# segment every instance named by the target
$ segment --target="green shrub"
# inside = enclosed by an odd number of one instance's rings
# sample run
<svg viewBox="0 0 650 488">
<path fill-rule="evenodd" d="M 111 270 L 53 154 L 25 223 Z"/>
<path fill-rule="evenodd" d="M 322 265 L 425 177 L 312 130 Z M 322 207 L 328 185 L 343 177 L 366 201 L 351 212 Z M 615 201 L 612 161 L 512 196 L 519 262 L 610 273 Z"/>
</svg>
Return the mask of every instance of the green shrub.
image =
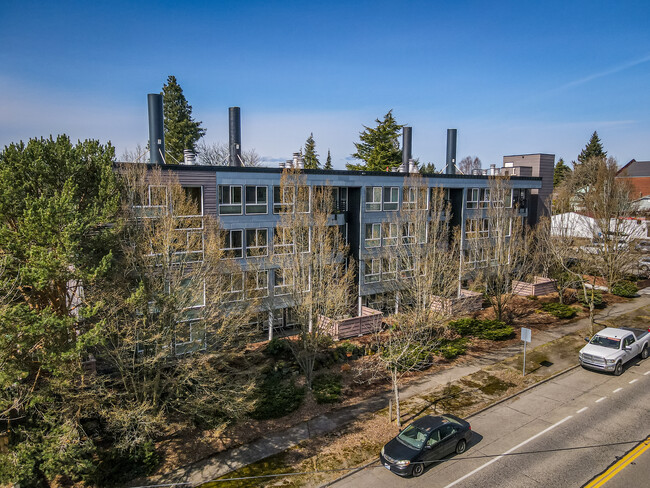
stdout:
<svg viewBox="0 0 650 488">
<path fill-rule="evenodd" d="M 414 343 L 409 350 L 403 353 L 400 350 L 400 356 L 397 366 L 398 371 L 417 370 L 422 369 L 431 364 L 431 355 L 432 351 L 428 348 L 418 344 Z M 381 352 L 382 357 L 389 362 L 391 353 L 389 348 L 384 348 Z"/>
<path fill-rule="evenodd" d="M 342 389 L 341 376 L 336 374 L 330 374 L 326 373 L 315 376 L 312 383 L 312 390 L 317 403 L 321 404 L 328 403 L 335 403 L 340 401 L 341 393 Z"/>
<path fill-rule="evenodd" d="M 140 476 L 145 476 L 151 474 L 159 464 L 160 459 L 155 450 L 153 442 L 147 441 L 131 448 L 125 451 L 117 450 L 112 450 L 102 454 L 97 475 L 97 486 L 105 485 L 121 484 Z"/>
<path fill-rule="evenodd" d="M 575 309 L 565 304 L 555 303 L 547 303 L 542 305 L 542 310 L 558 318 L 563 319 L 569 319 L 574 317 L 577 313 Z"/>
<path fill-rule="evenodd" d="M 481 338 L 494 341 L 498 341 L 510 339 L 514 335 L 514 331 L 513 327 L 509 326 L 502 326 L 504 327 L 487 329 L 483 331 L 480 336 Z"/>
<path fill-rule="evenodd" d="M 288 360 L 294 357 L 290 346 L 287 339 L 282 339 L 274 338 L 268 342 L 264 351 L 267 355 L 272 357 L 276 359 L 283 359 Z"/>
<path fill-rule="evenodd" d="M 636 296 L 638 289 L 636 285 L 630 281 L 626 280 L 621 280 L 612 286 L 610 290 L 612 294 L 623 297 L 631 298 Z"/>
<path fill-rule="evenodd" d="M 455 358 L 460 355 L 465 354 L 468 346 L 469 338 L 464 337 L 452 340 L 445 341 L 436 349 L 436 353 L 442 355 L 445 359 L 450 360 Z"/>
<path fill-rule="evenodd" d="M 296 387 L 293 380 L 284 380 L 281 374 L 271 373 L 263 382 L 257 390 L 257 405 L 255 409 L 250 416 L 259 420 L 277 418 L 284 416 L 298 409 L 304 397 L 304 388 Z"/>
<path fill-rule="evenodd" d="M 449 327 L 458 334 L 462 336 L 472 335 L 478 330 L 480 322 L 479 320 L 470 318 L 465 318 L 449 322 Z"/>
<path fill-rule="evenodd" d="M 534 295 L 530 295 L 526 296 L 527 299 L 532 301 L 536 301 L 538 300 L 538 296 Z"/>
<path fill-rule="evenodd" d="M 601 308 L 605 306 L 605 303 L 602 295 L 602 291 L 598 290 L 593 290 L 593 302 L 595 308 Z M 592 290 L 587 290 L 587 297 L 585 300 L 584 291 L 580 290 L 577 297 L 579 302 L 583 305 L 588 307 L 590 301 L 592 297 Z"/>
</svg>

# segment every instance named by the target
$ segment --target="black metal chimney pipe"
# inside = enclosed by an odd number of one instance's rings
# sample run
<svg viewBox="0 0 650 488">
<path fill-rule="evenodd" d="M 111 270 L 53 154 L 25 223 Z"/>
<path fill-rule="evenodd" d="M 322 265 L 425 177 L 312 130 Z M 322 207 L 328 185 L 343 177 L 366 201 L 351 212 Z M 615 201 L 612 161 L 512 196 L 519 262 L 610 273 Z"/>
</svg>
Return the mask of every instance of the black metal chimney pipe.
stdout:
<svg viewBox="0 0 650 488">
<path fill-rule="evenodd" d="M 160 94 L 147 94 L 148 104 L 149 133 L 150 161 L 151 164 L 164 164 L 165 145 L 164 144 L 164 126 L 163 103 L 163 96 Z"/>
<path fill-rule="evenodd" d="M 240 107 L 229 107 L 229 166 L 234 166 L 238 167 L 243 166 L 241 156 L 241 128 Z"/>
<path fill-rule="evenodd" d="M 406 169 L 407 173 L 409 166 L 409 161 L 412 157 L 412 127 L 404 126 L 403 129 L 402 157 L 402 164 Z"/>
<path fill-rule="evenodd" d="M 446 165 L 446 174 L 455 174 L 456 157 L 457 139 L 457 129 L 447 129 L 447 142 Z"/>
</svg>

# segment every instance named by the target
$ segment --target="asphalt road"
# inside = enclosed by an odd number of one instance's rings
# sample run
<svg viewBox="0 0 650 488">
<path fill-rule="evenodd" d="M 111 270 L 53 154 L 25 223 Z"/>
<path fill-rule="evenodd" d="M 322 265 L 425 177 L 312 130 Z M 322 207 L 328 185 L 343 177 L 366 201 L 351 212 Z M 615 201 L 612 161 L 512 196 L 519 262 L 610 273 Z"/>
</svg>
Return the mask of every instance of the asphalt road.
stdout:
<svg viewBox="0 0 650 488">
<path fill-rule="evenodd" d="M 650 434 L 650 359 L 633 362 L 620 377 L 578 369 L 552 380 L 501 404 L 497 405 L 470 419 L 474 436 L 469 448 L 463 455 L 451 457 L 439 465 L 429 467 L 419 479 L 400 479 L 382 466 L 375 465 L 338 482 L 335 487 L 374 488 L 402 486 L 439 488 L 494 487 L 506 488 L 537 487 L 581 487 L 604 471 Z M 634 477 L 630 465 L 620 472 Z M 649 486 L 633 484 L 624 486 Z"/>
</svg>

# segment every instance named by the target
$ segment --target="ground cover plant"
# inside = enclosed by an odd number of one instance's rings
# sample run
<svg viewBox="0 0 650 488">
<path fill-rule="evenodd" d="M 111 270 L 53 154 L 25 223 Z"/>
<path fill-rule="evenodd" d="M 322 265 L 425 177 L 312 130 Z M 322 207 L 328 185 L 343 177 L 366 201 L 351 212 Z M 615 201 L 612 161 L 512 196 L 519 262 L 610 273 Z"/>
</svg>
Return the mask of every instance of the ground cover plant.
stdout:
<svg viewBox="0 0 650 488">
<path fill-rule="evenodd" d="M 569 306 L 565 304 L 557 303 L 544 303 L 541 308 L 543 311 L 548 313 L 558 318 L 563 319 L 569 319 L 575 317 L 577 312 L 574 308 Z"/>
<path fill-rule="evenodd" d="M 473 318 L 465 318 L 449 322 L 449 328 L 463 337 L 467 336 L 495 341 L 506 340 L 512 337 L 514 333 L 514 328 L 505 324 L 503 321 L 486 319 L 482 320 Z"/>
<path fill-rule="evenodd" d="M 632 282 L 627 280 L 621 280 L 612 286 L 610 292 L 615 295 L 623 297 L 630 298 L 635 297 L 638 291 L 637 285 Z"/>
<path fill-rule="evenodd" d="M 340 401 L 342 389 L 342 379 L 340 374 L 324 373 L 322 374 L 317 374 L 314 378 L 312 386 L 314 397 L 317 403 L 321 404 L 328 403 L 335 403 Z"/>
</svg>

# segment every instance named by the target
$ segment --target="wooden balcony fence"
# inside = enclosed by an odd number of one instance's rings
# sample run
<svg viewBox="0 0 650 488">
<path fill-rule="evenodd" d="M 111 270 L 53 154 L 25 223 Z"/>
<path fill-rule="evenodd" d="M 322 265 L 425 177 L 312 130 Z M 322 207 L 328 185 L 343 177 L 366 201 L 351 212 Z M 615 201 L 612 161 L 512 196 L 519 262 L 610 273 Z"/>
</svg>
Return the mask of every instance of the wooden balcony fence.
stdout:
<svg viewBox="0 0 650 488">
<path fill-rule="evenodd" d="M 513 281 L 512 288 L 514 294 L 524 296 L 540 296 L 550 294 L 556 292 L 556 288 L 555 285 L 556 281 L 548 278 L 535 276 L 533 282 Z"/>
<path fill-rule="evenodd" d="M 363 306 L 361 312 L 360 316 L 338 320 L 334 320 L 323 316 L 319 316 L 319 327 L 322 327 L 335 340 L 339 340 L 359 336 L 376 332 L 381 329 L 383 315 L 380 311 L 367 307 Z"/>
</svg>

